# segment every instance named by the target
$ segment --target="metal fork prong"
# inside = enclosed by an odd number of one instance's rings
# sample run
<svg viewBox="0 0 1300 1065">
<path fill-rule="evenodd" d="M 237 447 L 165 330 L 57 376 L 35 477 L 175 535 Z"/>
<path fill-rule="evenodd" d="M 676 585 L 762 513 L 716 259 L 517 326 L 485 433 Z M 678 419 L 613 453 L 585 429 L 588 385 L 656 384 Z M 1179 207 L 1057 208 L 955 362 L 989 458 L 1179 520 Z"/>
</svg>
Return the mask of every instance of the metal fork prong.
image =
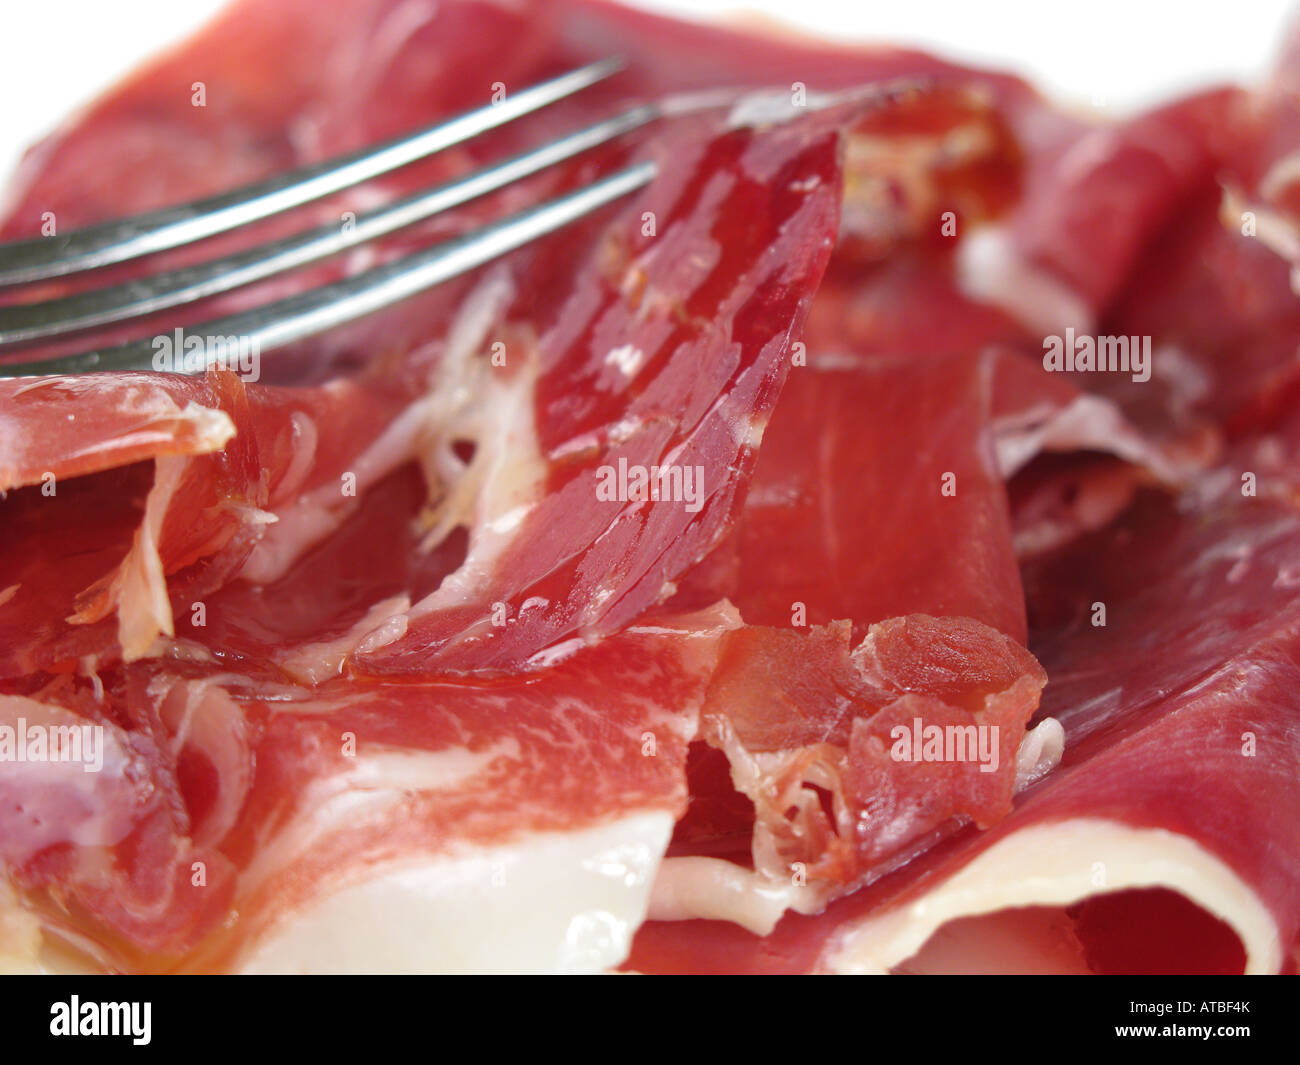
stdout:
<svg viewBox="0 0 1300 1065">
<path fill-rule="evenodd" d="M 414 224 L 496 190 L 609 141 L 652 120 L 658 112 L 649 107 L 638 107 L 461 179 L 406 198 L 381 209 L 357 217 L 350 229 L 332 224 L 214 260 L 116 285 L 43 302 L 0 307 L 0 345 L 26 342 L 137 317 L 228 291 L 336 254 Z"/>
<path fill-rule="evenodd" d="M 509 217 L 454 240 L 421 251 L 354 276 L 246 312 L 201 323 L 183 330 L 188 338 L 200 337 L 215 345 L 211 338 L 235 338 L 259 354 L 373 313 L 470 270 L 552 232 L 648 183 L 655 176 L 655 164 L 645 161 L 575 191 Z M 60 375 L 99 371 L 153 369 L 159 347 L 154 337 L 77 355 L 17 364 L 0 365 L 0 377 Z"/>
<path fill-rule="evenodd" d="M 200 240 L 316 200 L 433 154 L 579 92 L 621 69 L 622 60 L 612 58 L 585 66 L 423 130 L 250 185 L 201 200 L 71 231 L 66 234 L 0 244 L 0 285 L 19 284 L 94 269 Z"/>
</svg>

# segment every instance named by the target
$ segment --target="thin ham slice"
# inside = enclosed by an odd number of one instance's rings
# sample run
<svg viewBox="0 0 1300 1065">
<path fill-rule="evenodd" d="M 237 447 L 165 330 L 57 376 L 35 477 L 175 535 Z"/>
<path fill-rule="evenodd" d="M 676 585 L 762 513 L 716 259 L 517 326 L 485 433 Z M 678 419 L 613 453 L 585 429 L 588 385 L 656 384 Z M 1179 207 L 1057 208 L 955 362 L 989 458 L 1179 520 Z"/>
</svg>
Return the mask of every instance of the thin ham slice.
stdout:
<svg viewBox="0 0 1300 1065">
<path fill-rule="evenodd" d="M 386 377 L 366 386 L 345 381 L 302 389 L 249 389 L 228 370 L 203 380 L 147 374 L 6 381 L 6 431 L 17 444 L 8 486 L 20 488 L 12 500 L 11 546 L 19 565 L 8 623 L 13 626 L 1 663 L 11 677 L 36 668 L 66 669 L 69 661 L 95 655 L 141 657 L 158 635 L 174 633 L 173 618 L 238 573 L 256 547 L 283 567 L 314 538 L 324 536 L 357 499 L 343 492 L 342 476 L 349 473 L 362 489 L 413 456 L 413 434 L 384 448 L 383 439 L 415 399 L 410 373 L 404 383 Z M 130 525 L 141 508 L 145 517 L 124 551 L 118 546 L 105 557 L 86 550 L 87 537 L 99 537 L 78 516 L 88 505 L 84 475 L 111 470 L 119 488 L 100 490 L 101 506 Z M 281 536 L 267 534 L 267 525 L 281 517 L 298 532 L 286 549 L 276 550 Z M 37 575 L 46 569 L 62 573 L 58 590 L 47 587 Z M 299 515 L 307 509 L 317 494 L 308 530 Z M 32 451 L 36 441 L 57 441 L 40 453 Z M 147 479 L 147 459 L 155 462 L 152 486 Z M 335 426 L 341 434 L 319 432 L 319 425 Z M 377 459 L 366 465 L 357 461 L 365 454 Z"/>
<path fill-rule="evenodd" d="M 76 707 L 83 720 L 102 721 L 109 737 L 107 769 L 75 792 L 64 786 L 32 791 L 33 768 L 6 770 L 5 859 L 12 879 L 53 936 L 68 940 L 110 969 L 158 971 L 241 967 L 266 947 L 285 923 L 329 895 L 442 862 L 447 868 L 516 841 L 559 837 L 641 817 L 654 831 L 625 842 L 633 919 L 656 855 L 685 799 L 684 759 L 718 635 L 732 622 L 723 614 L 624 633 L 534 678 L 515 676 L 478 686 L 448 681 L 377 687 L 340 678 L 312 687 L 227 670 L 219 659 L 159 660 L 105 672 L 102 702 L 65 680 L 25 697 L 5 697 L 5 720 L 41 721 L 56 706 Z M 404 968 L 492 964 L 482 944 L 473 958 L 438 958 L 438 943 L 407 951 Z M 626 942 L 627 929 L 568 929 L 563 922 L 549 951 L 562 950 L 566 931 L 587 941 L 602 931 Z M 373 960 L 335 956 L 330 965 L 374 966 Z M 376 950 L 401 950 L 393 928 Z M 604 861 L 619 861 L 616 833 Z"/>
</svg>

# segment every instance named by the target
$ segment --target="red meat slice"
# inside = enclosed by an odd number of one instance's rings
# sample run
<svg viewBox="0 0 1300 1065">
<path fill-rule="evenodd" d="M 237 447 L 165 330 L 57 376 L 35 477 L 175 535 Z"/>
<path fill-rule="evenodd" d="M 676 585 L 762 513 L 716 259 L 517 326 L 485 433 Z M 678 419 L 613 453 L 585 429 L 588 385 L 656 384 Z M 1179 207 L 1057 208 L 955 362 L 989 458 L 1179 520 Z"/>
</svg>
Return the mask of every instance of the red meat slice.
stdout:
<svg viewBox="0 0 1300 1065">
<path fill-rule="evenodd" d="M 108 730 L 106 770 L 32 786 L 38 773 L 10 765 L 0 777 L 5 867 L 47 926 L 108 967 L 154 971 L 219 968 L 282 917 L 330 890 L 412 859 L 602 823 L 637 810 L 679 812 L 685 801 L 684 758 L 716 644 L 717 619 L 695 618 L 681 628 L 622 634 L 535 677 L 511 676 L 483 685 L 428 681 L 392 686 L 363 685 L 341 678 L 313 689 L 159 660 L 105 673 L 106 702 L 97 702 L 86 685 L 62 680 L 28 697 L 0 696 L 4 720 L 51 716 L 102 723 Z M 294 824 L 321 814 L 326 797 L 372 799 L 368 813 L 339 818 L 310 840 L 295 842 Z M 483 764 L 451 784 L 420 776 L 420 756 L 441 754 Z M 408 779 L 353 779 L 375 754 L 415 763 Z"/>
<path fill-rule="evenodd" d="M 1167 224 L 1177 218 L 1190 197 L 1210 182 L 1230 145 L 1227 134 L 1241 104 L 1241 92 L 1227 89 L 1197 95 L 1112 126 L 1102 126 L 1078 138 L 1056 161 L 1051 170 L 1031 182 L 1015 213 L 1012 238 L 1023 257 L 1056 273 L 1094 314 L 1101 315 L 1128 279 L 1145 247 Z"/>
<path fill-rule="evenodd" d="M 356 501 L 342 493 L 339 479 L 413 400 L 412 375 L 361 384 L 343 381 L 313 389 L 249 388 L 227 371 L 202 379 L 143 374 L 5 381 L 7 425 L 14 441 L 52 441 L 43 451 L 17 451 L 8 485 L 26 485 L 9 500 L 6 533 L 17 566 L 11 579 L 14 590 L 3 619 L 10 635 L 0 662 L 11 677 L 38 668 L 65 669 L 84 656 L 114 657 L 127 648 L 131 658 L 146 652 L 157 633 L 172 634 L 172 617 L 237 575 L 266 529 L 267 507 L 284 512 L 291 502 L 326 487 L 337 517 Z M 84 522 L 87 493 L 98 494 L 107 513 L 122 513 L 125 524 L 142 523 L 135 535 L 117 536 L 109 553 L 97 546 L 102 531 Z M 132 487 L 97 489 L 81 482 L 86 473 L 133 466 L 114 476 Z M 388 469 L 358 470 L 362 488 Z M 141 459 L 157 459 L 152 489 Z M 409 457 L 400 450 L 387 460 L 393 465 Z M 42 574 L 59 573 L 54 588 Z M 104 623 L 120 612 L 119 624 Z"/>
<path fill-rule="evenodd" d="M 749 626 L 727 635 L 703 711 L 703 737 L 728 755 L 737 788 L 755 804 L 754 862 L 767 876 L 782 880 L 798 870 L 813 887 L 835 893 L 956 816 L 970 817 L 986 827 L 1010 811 L 1019 744 L 1046 677 L 1030 654 L 1012 640 L 971 619 L 911 615 L 872 625 L 862 642 L 850 650 L 847 621 L 803 633 Z M 973 747 L 957 761 L 920 760 L 921 730 L 952 727 L 974 740 L 979 731 L 991 738 L 987 761 L 980 762 Z M 908 738 L 899 757 L 899 728 Z M 829 808 L 823 806 L 818 789 L 828 794 Z"/>
<path fill-rule="evenodd" d="M 539 339 L 541 370 L 536 413 L 541 456 L 549 471 L 546 491 L 503 553 L 453 609 L 416 604 L 406 636 L 376 652 L 356 655 L 354 669 L 377 676 L 437 669 L 519 668 L 535 654 L 568 638 L 591 640 L 614 631 L 663 598 L 672 579 L 703 556 L 724 533 L 788 363 L 789 348 L 829 253 L 838 200 L 835 159 L 839 133 L 831 118 L 821 117 L 756 135 L 741 129 L 676 153 L 674 165 L 638 206 L 653 213 L 660 234 L 651 241 L 637 235 L 640 220 L 612 229 L 603 259 L 582 271 L 555 326 Z M 656 508 L 638 500 L 601 499 L 602 473 L 624 467 L 670 467 L 704 475 L 698 498 Z M 498 634 L 489 623 L 493 603 L 504 603 L 518 623 Z M 521 611 L 528 600 L 546 602 L 544 610 Z"/>
</svg>

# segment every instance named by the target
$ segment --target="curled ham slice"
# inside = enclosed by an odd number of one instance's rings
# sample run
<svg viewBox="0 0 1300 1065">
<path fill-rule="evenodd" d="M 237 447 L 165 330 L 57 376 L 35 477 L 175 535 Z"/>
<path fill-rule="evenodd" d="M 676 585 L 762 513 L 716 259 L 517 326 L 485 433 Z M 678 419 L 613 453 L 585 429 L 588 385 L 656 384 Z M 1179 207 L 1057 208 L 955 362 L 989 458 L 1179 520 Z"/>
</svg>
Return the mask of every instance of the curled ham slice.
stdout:
<svg viewBox="0 0 1300 1065">
<path fill-rule="evenodd" d="M 987 826 L 1010 812 L 1019 744 L 1046 677 L 1034 659 L 1015 642 L 970 619 L 941 619 L 915 615 L 873 624 L 860 644 L 850 650 L 847 621 L 802 633 L 750 627 L 728 634 L 703 709 L 703 736 L 727 755 L 734 784 L 755 806 L 753 853 L 756 868 L 774 880 L 796 875 L 825 898 L 840 892 L 957 815 Z M 971 742 L 970 752 L 955 760 L 942 743 Z"/>
</svg>

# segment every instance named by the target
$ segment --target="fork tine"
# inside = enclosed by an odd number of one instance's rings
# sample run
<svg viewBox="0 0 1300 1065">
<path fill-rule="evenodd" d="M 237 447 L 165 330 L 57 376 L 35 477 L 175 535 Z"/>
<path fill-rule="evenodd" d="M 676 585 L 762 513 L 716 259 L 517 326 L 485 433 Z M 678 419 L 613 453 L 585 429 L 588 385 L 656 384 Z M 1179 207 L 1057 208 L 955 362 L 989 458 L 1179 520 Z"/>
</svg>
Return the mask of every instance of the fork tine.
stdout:
<svg viewBox="0 0 1300 1065">
<path fill-rule="evenodd" d="M 617 72 L 622 66 L 621 59 L 609 59 L 584 66 L 485 106 L 417 132 L 337 158 L 282 174 L 270 179 L 201 200 L 79 229 L 63 235 L 0 244 L 0 285 L 20 284 L 89 270 L 196 241 L 316 200 L 437 152 L 572 95 Z"/>
<path fill-rule="evenodd" d="M 654 162 L 642 162 L 575 191 L 513 215 L 454 240 L 421 251 L 354 276 L 248 311 L 199 324 L 185 331 L 189 337 L 236 337 L 261 353 L 370 314 L 466 272 L 561 227 L 647 184 L 657 171 Z M 153 369 L 157 346 L 153 337 L 83 354 L 0 366 L 0 377 L 40 376 L 98 371 Z"/>
<path fill-rule="evenodd" d="M 335 225 L 327 225 L 214 260 L 117 285 L 41 302 L 0 307 L 0 346 L 25 342 L 136 317 L 224 292 L 308 264 L 385 235 L 477 198 L 613 139 L 652 120 L 658 114 L 651 107 L 638 107 L 498 164 L 360 216 L 348 232 Z"/>
</svg>

